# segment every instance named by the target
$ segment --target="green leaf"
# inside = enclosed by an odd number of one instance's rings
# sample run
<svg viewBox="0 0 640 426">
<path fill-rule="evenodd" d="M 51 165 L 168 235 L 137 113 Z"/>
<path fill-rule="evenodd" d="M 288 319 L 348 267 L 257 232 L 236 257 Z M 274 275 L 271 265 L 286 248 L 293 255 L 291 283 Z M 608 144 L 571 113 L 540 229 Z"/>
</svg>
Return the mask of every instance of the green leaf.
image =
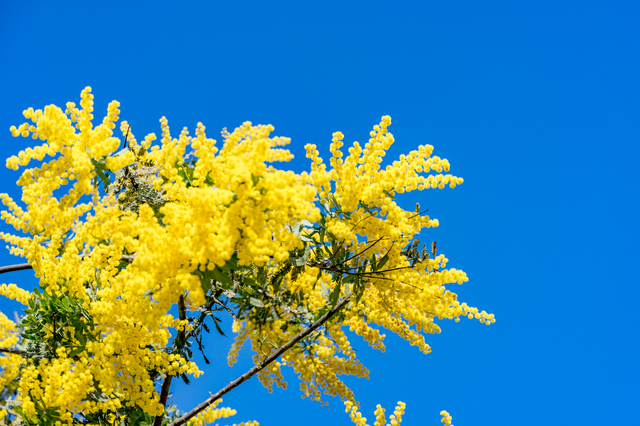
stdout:
<svg viewBox="0 0 640 426">
<path fill-rule="evenodd" d="M 386 264 L 389 259 L 389 251 L 387 251 L 387 252 L 380 260 L 377 266 L 376 265 L 376 270 L 381 270 L 385 264 Z"/>
<path fill-rule="evenodd" d="M 186 385 L 190 385 L 190 382 L 187 376 L 186 376 L 183 372 L 180 376 L 182 380 L 183 380 Z"/>
<path fill-rule="evenodd" d="M 356 295 L 356 304 L 358 304 L 364 292 L 364 286 L 360 286 L 357 288 Z"/>
<path fill-rule="evenodd" d="M 316 285 L 320 279 L 322 275 L 322 269 L 319 269 L 316 279 L 313 285 L 312 289 L 315 290 Z"/>
<path fill-rule="evenodd" d="M 332 309 L 337 303 L 340 293 L 342 283 L 339 280 L 329 296 L 329 304 Z"/>
<path fill-rule="evenodd" d="M 271 277 L 270 282 L 276 292 L 279 291 L 281 283 L 286 275 L 288 274 L 292 267 L 291 263 L 288 262 L 283 264 L 281 268 L 277 270 L 275 274 Z"/>
<path fill-rule="evenodd" d="M 84 346 L 85 345 L 87 341 L 85 336 L 84 335 L 81 330 L 76 330 L 75 333 L 75 337 L 80 343 L 80 344 Z"/>
<path fill-rule="evenodd" d="M 313 239 L 307 236 L 303 235 L 299 235 L 299 237 L 302 241 L 310 243 L 315 241 Z"/>
<path fill-rule="evenodd" d="M 200 278 L 201 286 L 202 289 L 205 294 L 210 290 L 212 289 L 212 282 L 213 276 L 212 271 L 207 270 L 206 268 L 204 272 L 199 270 L 197 270 L 195 274 Z"/>
<path fill-rule="evenodd" d="M 68 356 L 69 358 L 73 358 L 83 352 L 85 348 L 84 346 L 78 346 L 70 352 Z"/>
<path fill-rule="evenodd" d="M 216 328 L 216 329 L 221 336 L 225 336 L 226 338 L 226 334 L 223 331 L 219 325 L 219 320 L 217 321 L 215 320 L 215 316 L 214 318 L 214 324 Z"/>
<path fill-rule="evenodd" d="M 300 224 L 296 224 L 290 227 L 292 233 L 297 236 L 299 235 L 302 228 L 302 225 Z"/>
<path fill-rule="evenodd" d="M 106 166 L 106 159 L 102 158 L 104 159 L 99 160 L 91 159 L 91 161 L 97 174 L 97 176 L 103 184 L 104 190 L 106 192 L 108 192 L 108 188 L 111 182 L 109 175 L 109 170 Z"/>
<path fill-rule="evenodd" d="M 353 287 L 345 286 L 345 297 L 350 297 L 353 292 Z"/>
<path fill-rule="evenodd" d="M 300 257 L 296 258 L 291 258 L 287 259 L 287 261 L 288 263 L 298 267 L 302 266 L 306 264 L 306 261 L 304 257 Z"/>
<path fill-rule="evenodd" d="M 334 208 L 339 212 L 340 212 L 341 207 L 334 194 L 330 194 L 329 196 L 329 200 L 330 200 Z"/>
<path fill-rule="evenodd" d="M 231 284 L 231 280 L 228 274 L 224 273 L 217 267 L 212 271 L 211 270 L 211 275 L 213 279 L 223 284 L 223 285 L 230 286 Z"/>
<path fill-rule="evenodd" d="M 250 304 L 254 306 L 259 308 L 263 308 L 264 306 L 264 304 L 262 300 L 256 298 L 250 297 L 249 300 Z"/>
<path fill-rule="evenodd" d="M 263 177 L 261 176 L 256 176 L 252 174 L 251 177 L 253 185 L 254 186 L 256 186 L 258 183 Z"/>
<path fill-rule="evenodd" d="M 355 281 L 356 277 L 355 275 L 349 275 L 348 277 L 343 280 L 344 285 L 345 284 L 352 283 Z"/>
<path fill-rule="evenodd" d="M 264 286 L 266 283 L 266 277 L 265 268 L 263 267 L 258 268 L 258 269 L 256 278 L 258 283 L 262 286 Z"/>
<path fill-rule="evenodd" d="M 225 263 L 225 265 L 220 268 L 223 271 L 228 272 L 232 270 L 236 270 L 240 269 L 240 266 L 239 266 L 237 253 L 234 253 L 230 259 Z"/>
</svg>

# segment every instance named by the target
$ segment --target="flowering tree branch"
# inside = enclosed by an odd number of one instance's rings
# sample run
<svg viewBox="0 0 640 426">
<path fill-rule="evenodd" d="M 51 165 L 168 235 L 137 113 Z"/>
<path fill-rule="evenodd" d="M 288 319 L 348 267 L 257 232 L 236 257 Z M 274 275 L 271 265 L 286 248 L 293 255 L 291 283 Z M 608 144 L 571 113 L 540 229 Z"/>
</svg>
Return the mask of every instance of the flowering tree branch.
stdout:
<svg viewBox="0 0 640 426">
<path fill-rule="evenodd" d="M 257 365 L 219 391 L 190 411 L 168 425 L 169 426 L 179 426 L 184 424 L 224 395 L 252 377 L 254 375 L 263 369 L 278 358 L 288 350 L 315 330 L 324 324 L 349 302 L 351 296 L 347 296 L 333 308 L 327 312 L 310 326 L 297 335 L 258 365 Z"/>
<path fill-rule="evenodd" d="M 353 421 L 361 424 L 352 391 L 337 377 L 343 373 L 360 376 L 364 371 L 341 328 L 355 320 L 365 330 L 375 325 L 392 330 L 427 354 L 430 350 L 422 334 L 440 332 L 433 319 L 475 317 L 487 325 L 495 322 L 494 316 L 459 302 L 443 285 L 468 281 L 465 272 L 445 266 L 449 260 L 432 243 L 430 256 L 425 245 L 420 253 L 417 235 L 421 229 L 438 226 L 438 220 L 403 210 L 395 201 L 395 195 L 417 189 L 454 187 L 464 180 L 449 174 L 449 161 L 432 155 L 433 147 L 425 144 L 381 171 L 380 162 L 395 139 L 387 129 L 392 120 L 387 115 L 376 125 L 364 150 L 355 142 L 343 160 L 341 132 L 333 133 L 331 170 L 327 170 L 314 144 L 305 145 L 312 172 L 305 176 L 274 170 L 266 163 L 290 161 L 287 138 L 270 136 L 274 126 L 254 126 L 248 121 L 230 133 L 223 130 L 224 146 L 218 150 L 199 122 L 195 139 L 184 130 L 179 139 L 171 138 L 167 118 L 161 118 L 162 146 L 150 146 L 156 135 L 151 133 L 139 144 L 126 121 L 121 122 L 124 150 L 112 132 L 119 118 L 119 102 L 111 102 L 101 125 L 92 127 L 93 96 L 88 86 L 81 95 L 80 109 L 68 102 L 66 112 L 55 106 L 23 112 L 37 127 L 27 122 L 10 128 L 13 135 L 48 140 L 54 127 L 74 137 L 62 143 L 44 143 L 7 159 L 7 167 L 15 171 L 48 153 L 52 158 L 47 175 L 34 165 L 22 177 L 30 191 L 23 207 L 2 193 L 3 220 L 18 229 L 39 230 L 25 237 L 0 233 L 19 252 L 59 254 L 60 236 L 78 226 L 88 232 L 73 232 L 61 248 L 109 246 L 126 256 L 92 252 L 68 253 L 48 262 L 0 266 L 0 273 L 32 269 L 48 279 L 30 292 L 12 284 L 0 286 L 1 295 L 28 305 L 24 317 L 13 323 L 0 311 L 0 353 L 17 355 L 3 357 L 3 387 L 0 391 L 0 422 L 67 423 L 82 415 L 88 423 L 182 425 L 203 415 L 228 416 L 229 410 L 215 409 L 212 404 L 286 353 L 287 366 L 303 366 L 304 395 L 318 400 L 323 391 L 345 399 Z M 249 370 L 182 417 L 165 409 L 173 377 L 178 375 L 189 385 L 188 375 L 200 377 L 190 348 L 194 340 L 208 365 L 201 336 L 210 330 L 204 321 L 210 316 L 219 334 L 223 334 L 217 312 L 225 310 L 234 318 L 247 321 L 228 355 L 233 363 L 246 338 L 262 353 Z M 58 200 L 51 178 L 66 185 L 77 179 L 65 202 L 49 203 L 44 211 L 42 200 Z M 153 254 L 147 262 L 125 271 L 137 252 Z M 23 402 L 11 412 L 2 403 L 14 397 Z M 179 295 L 179 322 L 168 313 Z M 349 303 L 358 304 L 365 293 L 364 309 L 341 309 Z M 399 403 L 393 423 L 400 424 L 405 404 Z M 383 348 L 380 335 L 366 339 L 377 349 Z M 76 204 L 85 196 L 98 197 L 91 206 Z M 9 349 L 17 334 L 27 345 Z M 79 162 L 88 166 L 77 170 L 61 167 Z M 101 402 L 95 410 L 86 411 L 88 402 Z M 101 391 L 111 383 L 121 383 L 108 393 Z M 68 388 L 82 391 L 65 393 L 64 402 L 57 397 Z M 51 246 L 52 230 L 58 230 L 55 248 Z M 68 369 L 70 359 L 85 368 Z M 176 336 L 168 347 L 166 331 Z M 261 349 L 264 342 L 271 346 L 267 354 Z M 331 317 L 337 327 L 325 327 Z M 305 346 L 313 338 L 313 351 Z M 324 337 L 316 330 L 325 325 Z M 276 373 L 275 383 L 285 383 Z M 124 386 L 131 380 L 140 386 Z M 387 423 L 379 415 L 375 423 Z M 266 387 L 274 383 L 269 375 Z"/>
</svg>

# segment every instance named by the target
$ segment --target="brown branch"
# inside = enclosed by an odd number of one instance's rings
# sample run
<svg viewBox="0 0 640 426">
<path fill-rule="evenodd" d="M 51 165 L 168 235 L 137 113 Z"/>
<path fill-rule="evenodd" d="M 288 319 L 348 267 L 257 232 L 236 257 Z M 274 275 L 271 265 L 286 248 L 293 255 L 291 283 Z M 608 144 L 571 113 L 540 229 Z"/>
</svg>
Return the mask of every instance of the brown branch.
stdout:
<svg viewBox="0 0 640 426">
<path fill-rule="evenodd" d="M 21 350 L 10 348 L 4 348 L 0 347 L 0 353 L 6 353 L 18 355 L 23 356 L 27 354 L 29 352 Z M 79 361 L 80 357 L 76 355 L 73 358 L 74 361 Z"/>
<path fill-rule="evenodd" d="M 24 270 L 33 269 L 32 265 L 28 263 L 22 263 L 24 264 L 19 264 L 3 266 L 0 266 L 0 274 L 4 273 L 17 271 Z"/>
<path fill-rule="evenodd" d="M 156 416 L 154 421 L 153 426 L 161 426 L 164 418 L 164 414 L 166 410 L 166 400 L 167 400 L 173 376 L 167 375 L 163 383 L 161 390 L 160 398 L 160 402 L 165 408 L 162 414 Z"/>
<path fill-rule="evenodd" d="M 0 353 L 5 353 L 19 355 L 24 355 L 28 352 L 22 350 L 10 348 L 6 348 L 0 347 Z"/>
<path fill-rule="evenodd" d="M 294 337 L 287 343 L 281 347 L 274 353 L 261 363 L 257 365 L 216 393 L 189 412 L 172 422 L 167 426 L 179 426 L 184 424 L 190 419 L 205 409 L 224 395 L 250 378 L 278 358 L 285 352 L 291 348 L 297 343 L 326 322 L 342 308 L 346 305 L 351 296 L 346 297 L 333 308 L 326 313 L 309 327 L 304 330 Z"/>
<path fill-rule="evenodd" d="M 0 274 L 10 272 L 33 269 L 32 265 L 28 263 L 23 263 L 21 264 L 10 265 L 4 266 L 0 266 Z M 132 255 L 122 255 L 121 260 L 131 263 L 135 259 L 136 254 Z M 81 256 L 84 257 L 89 257 L 87 256 Z"/>
<path fill-rule="evenodd" d="M 167 375 L 163 383 L 161 390 L 160 398 L 160 402 L 165 408 L 162 414 L 156 416 L 154 422 L 154 426 L 161 426 L 164 418 L 164 413 L 166 410 L 166 404 L 172 380 L 172 375 Z M 186 309 L 184 295 L 180 295 L 178 304 L 179 310 L 179 320 L 186 320 Z M 184 328 L 177 333 L 176 341 L 181 340 L 185 345 L 186 341 L 186 336 Z"/>
</svg>

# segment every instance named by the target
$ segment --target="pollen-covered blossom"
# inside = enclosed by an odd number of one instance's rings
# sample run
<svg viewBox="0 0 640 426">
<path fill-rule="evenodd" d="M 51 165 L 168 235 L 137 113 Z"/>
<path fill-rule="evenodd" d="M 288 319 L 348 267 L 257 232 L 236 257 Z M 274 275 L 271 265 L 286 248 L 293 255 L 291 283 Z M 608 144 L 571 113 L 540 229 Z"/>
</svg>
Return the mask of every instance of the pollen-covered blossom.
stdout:
<svg viewBox="0 0 640 426">
<path fill-rule="evenodd" d="M 24 305 L 28 305 L 28 302 L 31 296 L 31 292 L 24 290 L 20 288 L 15 284 L 2 284 L 0 287 L 0 294 L 12 300 L 15 300 L 19 302 Z"/>
<path fill-rule="evenodd" d="M 443 410 L 440 414 L 442 417 L 441 422 L 446 426 L 453 426 L 452 422 L 451 424 L 452 418 L 447 411 Z"/>
<path fill-rule="evenodd" d="M 374 426 L 399 426 L 402 422 L 402 416 L 404 415 L 406 404 L 398 400 L 398 404 L 394 412 L 389 419 L 389 423 L 386 423 L 385 409 L 382 408 L 380 404 L 378 404 L 374 413 L 376 416 L 376 421 L 374 422 Z M 368 426 L 367 418 L 362 416 L 359 410 L 359 407 L 351 401 L 349 400 L 344 402 L 346 408 L 345 412 L 349 414 L 353 423 L 358 426 Z"/>
<path fill-rule="evenodd" d="M 84 404 L 80 402 L 87 397 L 87 393 L 93 390 L 93 375 L 87 368 L 86 361 L 77 363 L 67 357 L 65 348 L 59 348 L 56 353 L 57 357 L 51 360 L 44 359 L 38 366 L 31 364 L 27 365 L 23 371 L 19 387 L 20 400 L 26 415 L 30 417 L 36 417 L 36 402 L 46 401 L 48 406 L 64 408 L 71 411 L 63 414 L 63 421 L 70 421 L 72 416 L 71 412 L 84 408 Z"/>
</svg>

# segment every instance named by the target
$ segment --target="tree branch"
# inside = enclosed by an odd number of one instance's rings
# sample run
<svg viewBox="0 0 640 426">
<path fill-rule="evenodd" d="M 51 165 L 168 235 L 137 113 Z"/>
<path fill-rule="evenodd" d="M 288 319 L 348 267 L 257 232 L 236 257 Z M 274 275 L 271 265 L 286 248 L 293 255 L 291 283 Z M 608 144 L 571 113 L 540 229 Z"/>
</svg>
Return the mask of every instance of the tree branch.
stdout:
<svg viewBox="0 0 640 426">
<path fill-rule="evenodd" d="M 20 355 L 24 355 L 28 352 L 22 350 L 10 348 L 6 348 L 0 347 L 0 353 L 6 353 Z"/>
<path fill-rule="evenodd" d="M 22 263 L 24 264 L 19 264 L 3 266 L 0 266 L 0 274 L 10 272 L 18 271 L 22 270 L 33 269 L 32 265 L 28 263 Z"/>
<path fill-rule="evenodd" d="M 33 269 L 32 265 L 28 263 L 23 263 L 21 264 L 10 265 L 4 266 L 0 266 L 0 274 L 4 273 L 17 271 L 24 270 Z M 135 259 L 136 254 L 131 255 L 122 255 L 121 260 L 131 263 Z M 87 256 L 81 256 L 84 257 L 89 257 Z"/>
<path fill-rule="evenodd" d="M 173 376 L 167 375 L 164 381 L 161 389 L 160 402 L 165 408 L 162 414 L 156 416 L 154 420 L 153 426 L 161 426 L 163 421 L 166 410 L 166 400 L 167 400 Z"/>
<path fill-rule="evenodd" d="M 167 375 L 163 383 L 161 390 L 160 398 L 160 402 L 165 409 L 161 415 L 156 415 L 154 422 L 154 426 L 161 426 L 164 418 L 164 412 L 166 411 L 166 404 L 173 376 Z M 179 320 L 186 320 L 186 309 L 184 295 L 180 295 L 178 304 L 179 310 Z M 184 328 L 177 333 L 176 341 L 182 341 L 182 345 L 186 343 Z"/>
<path fill-rule="evenodd" d="M 346 297 L 333 308 L 326 313 L 309 327 L 302 331 L 261 363 L 257 365 L 216 393 L 189 412 L 172 422 L 167 426 L 179 426 L 184 424 L 190 419 L 205 409 L 224 395 L 250 378 L 278 358 L 285 352 L 291 348 L 297 343 L 326 322 L 342 308 L 347 304 L 351 296 Z"/>
</svg>

